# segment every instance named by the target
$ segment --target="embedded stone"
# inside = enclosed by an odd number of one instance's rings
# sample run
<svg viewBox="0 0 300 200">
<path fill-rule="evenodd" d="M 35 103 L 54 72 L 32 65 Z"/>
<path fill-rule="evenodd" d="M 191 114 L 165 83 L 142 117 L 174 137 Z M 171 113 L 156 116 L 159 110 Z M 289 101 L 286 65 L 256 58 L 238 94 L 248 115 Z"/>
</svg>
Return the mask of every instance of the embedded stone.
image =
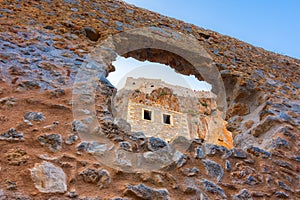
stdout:
<svg viewBox="0 0 300 200">
<path fill-rule="evenodd" d="M 63 193 L 67 191 L 66 179 L 66 175 L 63 170 L 59 167 L 56 166 L 49 162 L 45 161 L 41 162 L 43 163 L 36 163 L 34 167 L 30 170 L 31 172 L 31 177 L 33 181 L 35 186 L 40 192 L 47 193 Z"/>
<path fill-rule="evenodd" d="M 0 140 L 9 141 L 24 141 L 24 138 L 23 133 L 15 131 L 17 130 L 13 128 L 10 129 L 7 132 L 0 134 Z"/>
<path fill-rule="evenodd" d="M 247 154 L 244 150 L 235 148 L 233 150 L 233 156 L 237 158 L 243 158 L 241 159 L 247 158 Z"/>
<path fill-rule="evenodd" d="M 204 153 L 207 155 L 211 156 L 215 155 L 219 155 L 221 156 L 228 151 L 225 147 L 212 144 L 209 144 L 205 143 L 202 145 Z"/>
<path fill-rule="evenodd" d="M 173 156 L 173 160 L 174 160 L 178 168 L 183 166 L 187 161 L 187 156 L 184 154 L 178 151 L 176 151 Z"/>
<path fill-rule="evenodd" d="M 223 168 L 217 163 L 208 159 L 204 159 L 206 160 L 202 160 L 206 168 L 206 173 L 212 177 L 217 179 L 219 181 L 222 179 L 223 175 L 224 171 L 223 173 Z"/>
<path fill-rule="evenodd" d="M 201 181 L 203 184 L 205 190 L 212 193 L 217 194 L 221 196 L 221 198 L 226 199 L 227 199 L 227 197 L 223 189 L 217 185 L 215 183 L 205 179 L 202 179 Z"/>
<path fill-rule="evenodd" d="M 152 151 L 156 151 L 167 146 L 167 143 L 163 140 L 159 138 L 150 137 L 148 140 L 148 149 Z"/>
<path fill-rule="evenodd" d="M 201 147 L 197 147 L 196 149 L 195 156 L 196 159 L 201 159 L 205 157 L 204 153 Z"/>
<path fill-rule="evenodd" d="M 294 192 L 293 189 L 292 189 L 287 185 L 283 182 L 278 180 L 277 182 L 278 186 L 282 188 L 287 191 L 292 192 Z"/>
<path fill-rule="evenodd" d="M 76 135 L 69 135 L 66 140 L 65 143 L 69 145 L 70 145 L 74 143 L 78 140 L 78 136 Z"/>
<path fill-rule="evenodd" d="M 245 183 L 249 185 L 254 185 L 258 184 L 258 180 L 251 175 L 249 175 L 246 180 Z"/>
<path fill-rule="evenodd" d="M 279 198 L 285 198 L 285 199 L 289 198 L 289 195 L 284 192 L 280 191 L 278 191 L 274 193 L 275 196 Z"/>
<path fill-rule="evenodd" d="M 147 200 L 170 200 L 169 193 L 167 189 L 155 189 L 147 186 L 143 184 L 136 185 L 134 186 L 129 184 L 129 185 L 126 186 L 125 195 L 130 194 L 132 194 L 139 198 Z"/>
<path fill-rule="evenodd" d="M 119 142 L 120 148 L 124 150 L 131 151 L 132 151 L 132 147 L 130 143 L 126 141 L 122 142 Z"/>
<path fill-rule="evenodd" d="M 277 149 L 278 148 L 285 148 L 290 149 L 290 145 L 288 141 L 285 140 L 280 137 L 278 137 L 274 140 L 273 138 L 272 143 L 273 148 Z"/>
<path fill-rule="evenodd" d="M 184 193 L 193 194 L 195 194 L 198 190 L 199 192 L 199 188 L 195 180 L 196 179 L 191 178 L 187 178 L 187 180 L 186 178 L 182 187 Z"/>
<path fill-rule="evenodd" d="M 257 147 L 250 146 L 252 147 L 247 148 L 247 152 L 252 154 L 258 157 L 267 158 L 271 157 L 272 154 L 264 150 Z"/>
<path fill-rule="evenodd" d="M 85 151 L 89 153 L 101 155 L 107 150 L 107 144 L 100 144 L 96 142 L 84 142 L 86 141 L 82 142 L 77 146 L 77 150 L 80 151 Z"/>
<path fill-rule="evenodd" d="M 108 171 L 104 169 L 94 169 L 88 168 L 86 169 L 80 173 L 80 177 L 82 178 L 84 182 L 89 183 L 95 184 L 101 188 L 106 187 L 111 183 L 111 180 L 110 175 Z"/>
<path fill-rule="evenodd" d="M 247 190 L 246 189 L 242 189 L 239 193 L 232 196 L 232 199 L 235 200 L 253 200 L 251 193 Z"/>
<path fill-rule="evenodd" d="M 44 134 L 46 135 L 42 135 L 37 138 L 41 145 L 46 146 L 48 146 L 50 150 L 54 152 L 60 150 L 62 147 L 62 136 L 59 134 Z"/>
<path fill-rule="evenodd" d="M 38 112 L 26 112 L 24 115 L 24 119 L 30 121 L 43 121 L 45 118 L 46 117 L 42 114 L 44 113 Z"/>
<path fill-rule="evenodd" d="M 281 160 L 276 160 L 272 162 L 274 162 L 274 163 L 282 167 L 289 168 L 287 169 L 294 170 L 293 166 L 289 163 Z"/>
<path fill-rule="evenodd" d="M 230 171 L 231 169 L 231 164 L 229 160 L 226 160 L 225 163 L 225 169 L 226 171 Z"/>
<path fill-rule="evenodd" d="M 185 168 L 181 170 L 183 174 L 190 177 L 190 176 L 194 176 L 198 174 L 199 173 L 199 169 L 195 167 L 191 168 Z"/>
</svg>

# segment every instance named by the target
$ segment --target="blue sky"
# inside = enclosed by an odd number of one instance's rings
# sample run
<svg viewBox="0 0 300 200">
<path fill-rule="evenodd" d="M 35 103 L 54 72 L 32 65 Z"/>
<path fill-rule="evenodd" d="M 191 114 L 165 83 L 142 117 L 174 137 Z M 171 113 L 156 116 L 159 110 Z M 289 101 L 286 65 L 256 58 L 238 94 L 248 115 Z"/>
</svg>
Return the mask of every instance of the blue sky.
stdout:
<svg viewBox="0 0 300 200">
<path fill-rule="evenodd" d="M 271 51 L 300 59 L 300 0 L 184 0 L 124 0 L 125 2 L 172 17 L 194 24 L 198 26 L 240 39 L 253 45 L 258 46 Z"/>
</svg>

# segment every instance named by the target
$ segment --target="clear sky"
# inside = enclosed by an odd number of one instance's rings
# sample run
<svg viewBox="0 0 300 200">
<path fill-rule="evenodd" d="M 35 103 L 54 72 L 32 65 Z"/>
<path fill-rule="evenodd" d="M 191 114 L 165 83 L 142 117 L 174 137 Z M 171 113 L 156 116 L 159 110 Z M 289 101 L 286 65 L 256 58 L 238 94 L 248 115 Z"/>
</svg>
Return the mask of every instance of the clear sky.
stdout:
<svg viewBox="0 0 300 200">
<path fill-rule="evenodd" d="M 274 52 L 286 55 L 300 59 L 300 0 L 124 0 L 125 2 L 157 12 L 161 14 L 179 19 L 196 25 L 208 29 L 237 38 L 241 40 Z"/>
<path fill-rule="evenodd" d="M 153 63 L 148 61 L 142 62 L 137 60 L 133 58 L 125 58 L 119 56 L 113 64 L 116 68 L 115 72 L 109 73 L 108 79 L 117 89 L 121 89 L 125 84 L 127 77 L 139 78 L 140 77 L 145 78 L 156 79 L 160 79 L 167 83 L 174 85 L 177 85 L 195 90 L 204 90 L 208 91 L 211 90 L 211 85 L 203 81 L 199 81 L 193 76 L 186 76 L 175 72 L 175 70 L 168 66 L 158 63 Z"/>
</svg>

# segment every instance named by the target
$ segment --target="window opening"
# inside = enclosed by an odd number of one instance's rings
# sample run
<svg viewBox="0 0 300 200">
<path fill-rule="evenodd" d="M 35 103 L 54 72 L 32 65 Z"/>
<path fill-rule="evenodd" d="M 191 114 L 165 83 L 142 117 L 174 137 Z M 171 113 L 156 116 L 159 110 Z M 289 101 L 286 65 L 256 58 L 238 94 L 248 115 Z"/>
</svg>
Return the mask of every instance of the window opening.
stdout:
<svg viewBox="0 0 300 200">
<path fill-rule="evenodd" d="M 167 124 L 171 124 L 171 115 L 165 114 L 163 114 L 163 123 Z"/>
<path fill-rule="evenodd" d="M 143 110 L 143 119 L 148 120 L 152 120 L 152 111 L 148 110 Z"/>
</svg>

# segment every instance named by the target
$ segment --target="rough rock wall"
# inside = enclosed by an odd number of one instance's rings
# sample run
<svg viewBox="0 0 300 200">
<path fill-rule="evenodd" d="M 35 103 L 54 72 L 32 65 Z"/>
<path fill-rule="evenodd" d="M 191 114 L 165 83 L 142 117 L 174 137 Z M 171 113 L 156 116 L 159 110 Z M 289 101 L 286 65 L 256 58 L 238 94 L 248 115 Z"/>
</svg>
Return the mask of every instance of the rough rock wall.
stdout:
<svg viewBox="0 0 300 200">
<path fill-rule="evenodd" d="M 299 150 L 299 100 L 300 60 L 266 51 L 230 37 L 170 18 L 117 1 L 103 1 L 56 0 L 52 1 L 0 1 L 0 79 L 0 122 L 0 199 L 108 199 L 118 197 L 133 199 L 273 199 L 283 198 L 292 199 L 300 199 Z M 229 151 L 224 148 L 195 141 L 187 152 L 179 156 L 174 165 L 160 172 L 155 171 L 146 173 L 129 174 L 107 167 L 96 159 L 92 154 L 99 152 L 99 146 L 81 141 L 76 134 L 76 126 L 72 118 L 70 87 L 78 68 L 84 60 L 84 56 L 99 42 L 111 34 L 141 26 L 152 26 L 171 29 L 194 35 L 213 58 L 221 73 L 225 84 L 229 109 L 227 113 L 228 129 L 236 134 L 235 141 L 238 148 Z M 123 56 L 131 56 L 140 60 L 148 60 L 167 64 L 184 74 L 194 74 L 200 78 L 189 64 L 172 54 L 158 52 L 151 50 L 146 53 L 141 50 L 129 53 Z M 113 135 L 115 128 L 112 124 L 107 129 L 115 141 L 124 147 L 135 150 L 135 143 L 128 145 L 126 137 Z M 151 151 L 157 143 L 137 135 L 138 140 L 132 142 L 144 141 L 144 148 Z M 110 116 L 102 115 L 100 120 L 104 123 L 109 120 Z M 106 109 L 99 105 L 99 110 Z"/>
</svg>

